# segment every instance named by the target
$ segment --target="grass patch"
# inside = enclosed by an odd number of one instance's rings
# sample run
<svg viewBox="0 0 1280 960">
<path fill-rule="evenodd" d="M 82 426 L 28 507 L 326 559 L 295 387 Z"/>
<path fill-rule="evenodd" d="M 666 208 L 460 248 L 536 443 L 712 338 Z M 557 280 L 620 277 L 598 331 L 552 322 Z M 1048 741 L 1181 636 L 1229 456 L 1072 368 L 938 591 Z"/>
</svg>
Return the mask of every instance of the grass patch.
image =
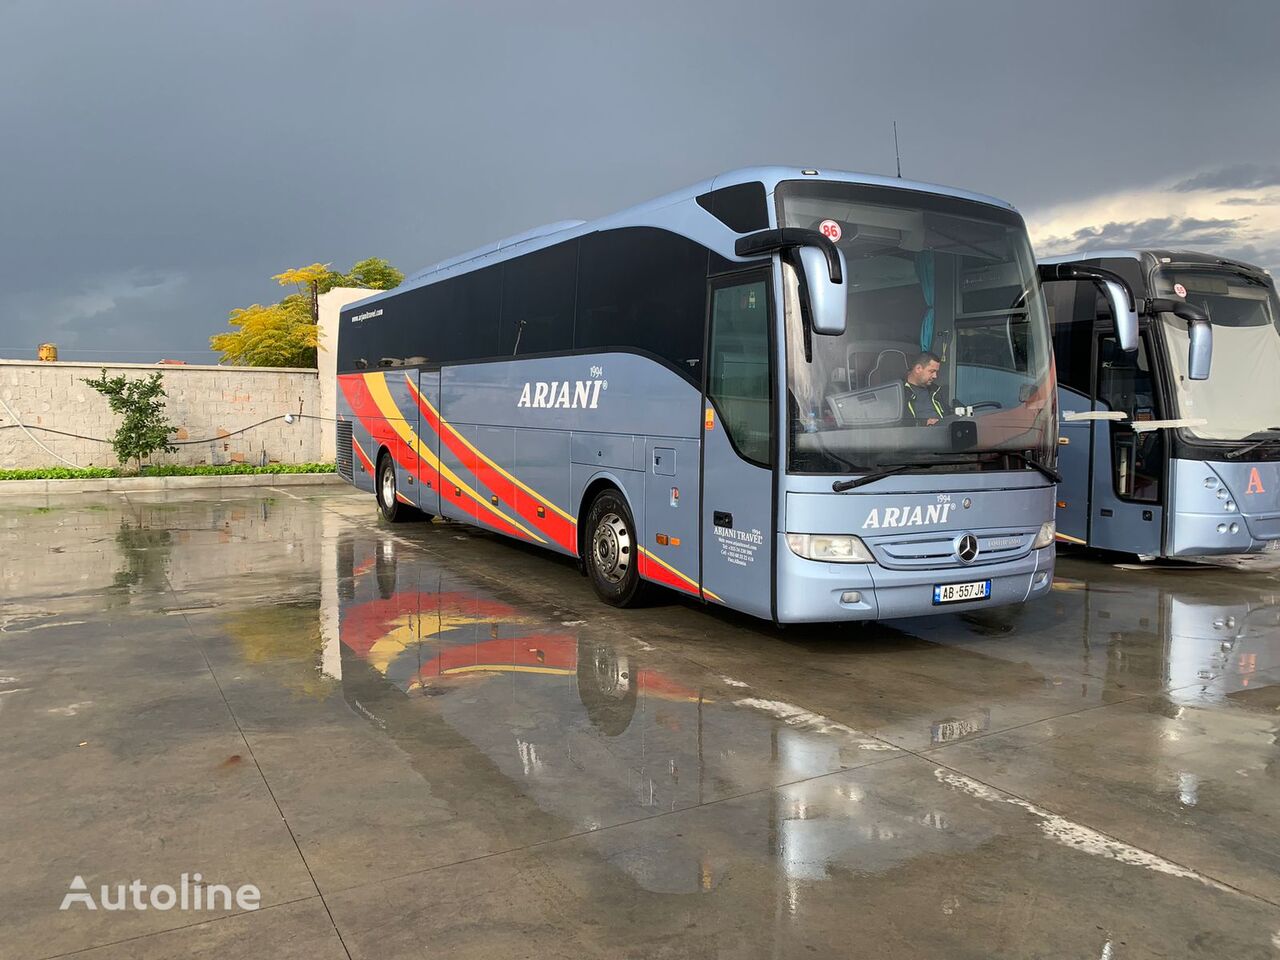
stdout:
<svg viewBox="0 0 1280 960">
<path fill-rule="evenodd" d="M 240 464 L 187 466 L 165 465 L 145 466 L 140 476 L 153 477 L 255 475 L 304 474 L 326 474 L 335 472 L 334 464 L 316 463 L 298 464 L 271 464 L 265 467 Z M 135 476 L 115 468 L 103 468 L 93 467 L 81 468 L 51 467 L 30 469 L 0 469 L 0 481 L 11 480 L 72 479 L 96 479 Z"/>
</svg>

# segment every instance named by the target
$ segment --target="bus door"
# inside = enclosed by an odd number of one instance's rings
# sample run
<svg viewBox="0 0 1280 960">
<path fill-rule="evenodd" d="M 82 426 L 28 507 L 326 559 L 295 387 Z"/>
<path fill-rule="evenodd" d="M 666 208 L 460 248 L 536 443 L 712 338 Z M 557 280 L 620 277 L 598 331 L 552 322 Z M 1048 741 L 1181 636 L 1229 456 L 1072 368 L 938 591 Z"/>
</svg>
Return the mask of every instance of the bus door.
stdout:
<svg viewBox="0 0 1280 960">
<path fill-rule="evenodd" d="M 1151 364 L 1152 357 L 1156 355 L 1150 332 L 1143 330 L 1136 352 L 1124 353 L 1113 334 L 1099 334 L 1096 349 L 1095 410 L 1120 411 L 1126 415 L 1125 421 L 1093 421 L 1093 453 L 1090 542 L 1093 547 L 1143 555 L 1159 555 L 1162 551 L 1163 510 L 1167 481 L 1163 431 L 1136 431 L 1132 424 L 1162 419 Z"/>
<path fill-rule="evenodd" d="M 774 426 L 774 311 L 769 270 L 756 270 L 713 279 L 709 288 L 709 315 L 703 401 L 701 578 L 704 597 L 764 618 L 772 618 L 773 552 L 776 540 L 773 506 Z"/>
</svg>

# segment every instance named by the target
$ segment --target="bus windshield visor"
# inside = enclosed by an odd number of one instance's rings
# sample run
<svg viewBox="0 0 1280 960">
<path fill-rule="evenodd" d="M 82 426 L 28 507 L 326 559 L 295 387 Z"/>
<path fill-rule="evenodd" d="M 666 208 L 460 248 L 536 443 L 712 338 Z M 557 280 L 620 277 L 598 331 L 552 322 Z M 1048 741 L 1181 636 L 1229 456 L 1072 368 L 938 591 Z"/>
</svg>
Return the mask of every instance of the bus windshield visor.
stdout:
<svg viewBox="0 0 1280 960">
<path fill-rule="evenodd" d="M 1280 427 L 1280 308 L 1274 283 L 1262 273 L 1174 265 L 1156 270 L 1154 284 L 1158 296 L 1186 300 L 1203 308 L 1211 319 L 1213 338 L 1212 362 L 1209 379 L 1195 382 L 1187 376 L 1189 337 L 1187 322 L 1167 313 L 1161 317 L 1172 368 L 1179 417 L 1194 422 L 1187 429 L 1204 440 L 1243 440 L 1259 432 Z"/>
<path fill-rule="evenodd" d="M 808 320 L 803 277 L 787 262 L 783 266 L 787 366 L 789 470 L 801 473 L 845 473 L 907 462 L 972 460 L 976 467 L 1003 467 L 1014 460 L 982 454 L 1009 452 L 1051 467 L 1056 451 L 1056 406 L 1047 319 L 1025 226 L 1016 212 L 988 204 L 914 191 L 849 184 L 792 181 L 778 186 L 781 225 L 817 230 L 835 242 L 845 255 L 849 287 L 846 331 L 840 336 L 815 335 Z"/>
</svg>

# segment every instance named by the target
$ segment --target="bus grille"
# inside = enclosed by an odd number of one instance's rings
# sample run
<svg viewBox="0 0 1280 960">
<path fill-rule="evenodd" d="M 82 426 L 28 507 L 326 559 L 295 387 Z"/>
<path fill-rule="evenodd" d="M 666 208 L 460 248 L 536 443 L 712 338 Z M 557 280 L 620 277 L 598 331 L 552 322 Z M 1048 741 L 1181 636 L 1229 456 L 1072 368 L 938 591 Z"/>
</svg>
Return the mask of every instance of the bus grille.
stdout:
<svg viewBox="0 0 1280 960">
<path fill-rule="evenodd" d="M 347 481 L 353 481 L 353 465 L 352 426 L 351 422 L 339 420 L 336 425 L 336 465 L 338 474 Z"/>
<path fill-rule="evenodd" d="M 961 568 L 954 552 L 955 541 L 960 532 L 952 531 L 945 533 L 930 533 L 868 543 L 879 564 L 890 569 Z M 1028 554 L 1036 531 L 1016 530 L 974 532 L 979 544 L 979 555 L 970 566 L 976 567 L 985 564 L 1018 559 Z"/>
</svg>

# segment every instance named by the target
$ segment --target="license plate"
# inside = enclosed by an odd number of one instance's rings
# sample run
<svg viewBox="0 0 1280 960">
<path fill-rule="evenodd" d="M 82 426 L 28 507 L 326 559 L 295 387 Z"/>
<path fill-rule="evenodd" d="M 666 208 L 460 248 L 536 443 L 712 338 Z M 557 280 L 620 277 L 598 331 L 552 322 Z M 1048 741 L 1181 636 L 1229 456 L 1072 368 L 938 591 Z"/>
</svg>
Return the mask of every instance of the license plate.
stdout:
<svg viewBox="0 0 1280 960">
<path fill-rule="evenodd" d="M 991 580 L 935 585 L 933 599 L 934 605 L 985 599 L 990 596 L 991 588 Z"/>
</svg>

